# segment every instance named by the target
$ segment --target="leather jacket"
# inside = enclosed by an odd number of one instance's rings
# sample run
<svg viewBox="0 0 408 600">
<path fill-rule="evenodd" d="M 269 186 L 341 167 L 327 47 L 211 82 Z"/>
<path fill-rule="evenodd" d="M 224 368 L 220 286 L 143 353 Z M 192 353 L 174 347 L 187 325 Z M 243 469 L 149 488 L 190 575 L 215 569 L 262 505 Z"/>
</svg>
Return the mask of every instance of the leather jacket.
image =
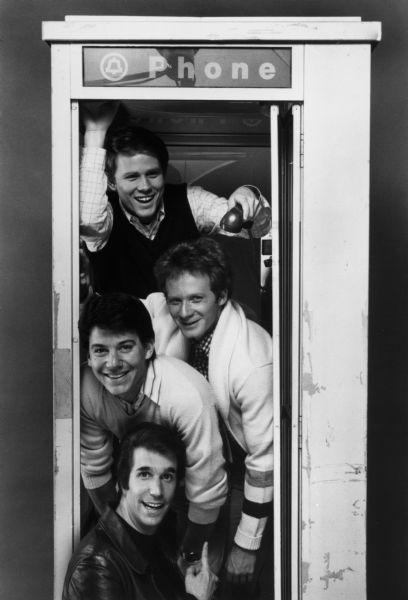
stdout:
<svg viewBox="0 0 408 600">
<path fill-rule="evenodd" d="M 170 600 L 185 600 L 194 597 L 184 592 L 184 583 L 176 567 L 168 560 L 168 566 L 175 584 L 165 597 L 157 587 L 157 574 L 153 573 L 151 566 L 143 557 L 134 541 L 129 534 L 118 516 L 112 509 L 108 508 L 93 529 L 82 541 L 70 561 L 65 579 L 62 600 Z M 161 552 L 159 543 L 157 552 Z"/>
</svg>

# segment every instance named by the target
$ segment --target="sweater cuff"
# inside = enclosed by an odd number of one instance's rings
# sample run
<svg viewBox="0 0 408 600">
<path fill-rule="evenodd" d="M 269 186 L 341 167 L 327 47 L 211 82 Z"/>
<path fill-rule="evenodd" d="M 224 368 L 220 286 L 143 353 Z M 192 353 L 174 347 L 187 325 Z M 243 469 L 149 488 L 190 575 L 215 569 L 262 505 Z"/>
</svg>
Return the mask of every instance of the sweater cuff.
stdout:
<svg viewBox="0 0 408 600">
<path fill-rule="evenodd" d="M 86 473 L 82 472 L 82 478 L 85 489 L 95 489 L 100 487 L 107 483 L 111 478 L 111 474 L 110 472 L 99 475 L 90 475 Z"/>
<path fill-rule="evenodd" d="M 240 547 L 249 550 L 256 550 L 260 548 L 262 538 L 262 534 L 256 537 L 252 537 L 248 535 L 244 532 L 238 527 L 234 539 L 235 544 Z"/>
<path fill-rule="evenodd" d="M 211 508 L 212 509 L 205 508 L 205 509 L 195 504 L 190 502 L 188 510 L 188 519 L 194 523 L 205 525 L 213 523 L 217 520 L 219 513 L 220 509 L 219 507 Z"/>
</svg>

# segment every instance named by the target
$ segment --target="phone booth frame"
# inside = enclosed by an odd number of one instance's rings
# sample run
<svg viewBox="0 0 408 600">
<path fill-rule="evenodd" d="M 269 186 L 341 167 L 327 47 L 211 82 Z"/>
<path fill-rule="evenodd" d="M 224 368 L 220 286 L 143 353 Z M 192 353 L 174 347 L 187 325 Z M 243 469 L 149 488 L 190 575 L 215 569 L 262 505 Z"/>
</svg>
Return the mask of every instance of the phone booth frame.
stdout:
<svg viewBox="0 0 408 600">
<path fill-rule="evenodd" d="M 91 99 L 224 100 L 263 101 L 271 105 L 271 164 L 273 331 L 274 359 L 274 541 L 275 599 L 366 598 L 365 567 L 368 268 L 370 85 L 371 47 L 382 38 L 380 23 L 363 23 L 360 18 L 172 18 L 71 16 L 63 22 L 43 22 L 43 37 L 51 46 L 52 72 L 52 144 L 54 367 L 54 438 L 55 442 L 54 531 L 55 599 L 60 597 L 67 563 L 79 537 L 80 484 L 79 453 L 79 343 L 76 325 L 79 314 L 79 131 L 78 102 Z M 291 50 L 291 81 L 284 87 L 180 87 L 84 86 L 83 47 L 138 47 L 153 46 L 284 48 Z M 281 425 L 283 362 L 290 396 L 290 460 L 289 539 L 282 537 Z M 284 101 L 292 113 L 290 183 L 290 215 L 283 233 L 279 153 L 279 108 Z M 283 276 L 289 282 L 290 294 L 282 294 Z M 282 235 L 288 238 L 290 248 L 284 257 Z M 289 558 L 283 549 L 287 543 L 290 547 Z"/>
</svg>

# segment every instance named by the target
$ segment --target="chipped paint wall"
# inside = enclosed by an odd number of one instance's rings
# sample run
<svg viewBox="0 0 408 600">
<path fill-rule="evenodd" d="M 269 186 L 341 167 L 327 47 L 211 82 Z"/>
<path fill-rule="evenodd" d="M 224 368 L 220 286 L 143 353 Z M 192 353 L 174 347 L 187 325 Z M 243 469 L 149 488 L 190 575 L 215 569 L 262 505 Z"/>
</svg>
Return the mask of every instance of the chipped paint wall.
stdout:
<svg viewBox="0 0 408 600">
<path fill-rule="evenodd" d="M 0 432 L 1 479 L 0 494 L 0 597 L 18 599 L 52 599 L 52 534 L 52 389 L 51 242 L 50 51 L 41 40 L 41 20 L 62 20 L 65 14 L 91 14 L 283 16 L 359 15 L 365 20 L 383 20 L 384 39 L 373 54 L 370 251 L 370 270 L 368 406 L 368 599 L 405 598 L 407 589 L 408 531 L 400 522 L 407 517 L 408 445 L 408 375 L 407 364 L 408 314 L 407 258 L 408 254 L 408 183 L 405 175 L 408 147 L 406 99 L 408 95 L 406 60 L 408 53 L 406 30 L 408 4 L 400 0 L 307 0 L 258 0 L 255 4 L 237 0 L 209 0 L 205 2 L 149 0 L 19 0 L 3 0 L 0 7 L 1 51 L 1 128 L 0 277 L 0 341 L 1 345 Z M 332 550 L 323 549 L 317 580 L 329 597 L 338 582 L 353 577 L 348 560 L 339 562 Z M 326 393 L 326 384 L 310 367 L 305 389 L 312 391 L 310 402 Z M 329 450 L 336 444 L 329 426 L 321 442 Z M 315 574 L 305 565 L 302 573 L 306 581 Z M 357 512 L 365 509 L 357 503 L 348 509 Z M 359 319 L 358 329 L 367 318 L 365 310 Z M 312 326 L 314 322 L 314 305 L 309 303 Z M 351 470 L 346 477 L 358 478 Z"/>
<path fill-rule="evenodd" d="M 361 313 L 367 313 L 368 299 L 369 202 L 370 50 L 368 45 L 306 46 L 305 53 L 304 159 L 304 187 L 302 233 L 302 283 L 303 323 L 301 327 L 302 371 L 301 394 L 302 420 L 301 510 L 302 514 L 301 557 L 306 566 L 302 579 L 302 599 L 308 600 L 362 599 L 366 597 L 366 450 L 367 426 L 367 329 L 362 327 Z"/>
</svg>

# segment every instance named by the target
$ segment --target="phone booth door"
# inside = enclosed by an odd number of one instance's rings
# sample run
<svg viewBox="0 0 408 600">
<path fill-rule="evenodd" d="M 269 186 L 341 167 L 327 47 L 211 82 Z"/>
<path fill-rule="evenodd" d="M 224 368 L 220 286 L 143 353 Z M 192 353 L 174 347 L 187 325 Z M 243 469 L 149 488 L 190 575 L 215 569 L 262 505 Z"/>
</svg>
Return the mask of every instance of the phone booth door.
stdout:
<svg viewBox="0 0 408 600">
<path fill-rule="evenodd" d="M 324 19 L 156 18 L 71 16 L 60 22 L 43 23 L 43 38 L 51 44 L 52 71 L 54 330 L 55 548 L 55 599 L 60 597 L 69 558 L 81 538 L 80 411 L 80 349 L 77 325 L 80 309 L 79 170 L 82 135 L 80 114 L 83 104 L 90 101 L 119 101 L 133 121 L 161 135 L 170 152 L 168 180 L 209 187 L 218 195 L 227 195 L 240 185 L 251 184 L 260 189 L 272 208 L 272 228 L 262 239 L 244 242 L 223 236 L 234 262 L 238 296 L 273 337 L 273 394 L 274 494 L 273 513 L 274 545 L 273 585 L 265 599 L 365 598 L 365 524 L 366 346 L 367 342 L 369 91 L 371 45 L 380 39 L 379 23 L 362 23 L 359 18 Z"/>
</svg>

